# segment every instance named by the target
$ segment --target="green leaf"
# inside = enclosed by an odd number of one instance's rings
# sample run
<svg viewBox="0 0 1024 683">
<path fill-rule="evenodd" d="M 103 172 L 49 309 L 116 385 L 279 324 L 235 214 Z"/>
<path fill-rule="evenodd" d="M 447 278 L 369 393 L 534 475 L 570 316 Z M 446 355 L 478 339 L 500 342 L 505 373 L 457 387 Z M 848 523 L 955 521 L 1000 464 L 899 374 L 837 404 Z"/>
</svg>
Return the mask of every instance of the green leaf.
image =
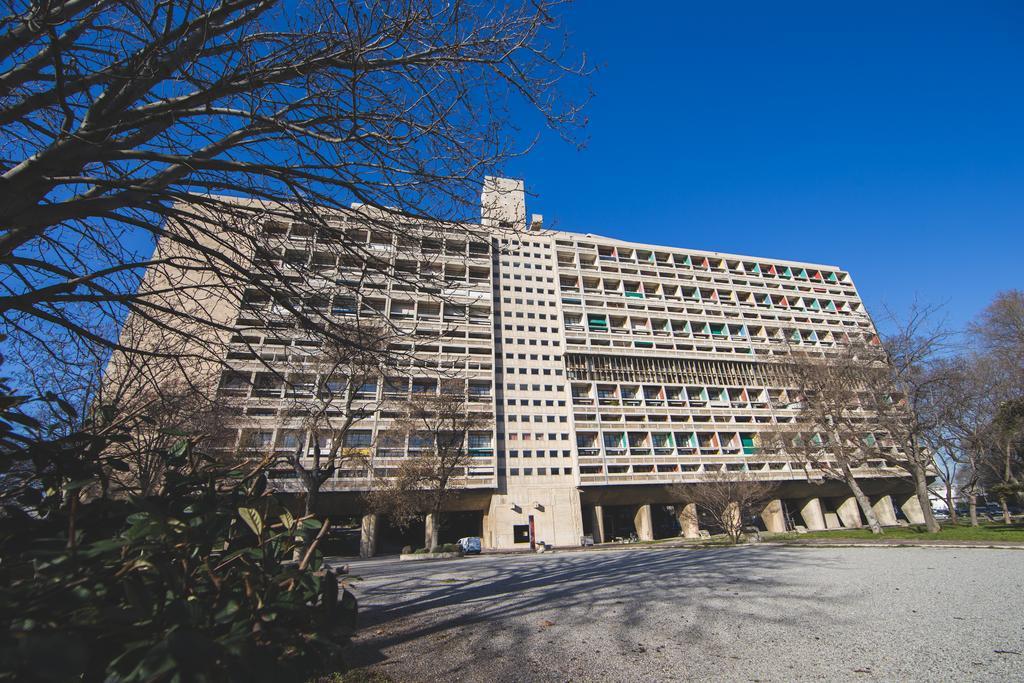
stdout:
<svg viewBox="0 0 1024 683">
<path fill-rule="evenodd" d="M 261 516 L 258 511 L 253 508 L 241 507 L 238 510 L 238 514 L 242 519 L 257 536 L 261 536 L 263 528 L 263 521 Z"/>
<path fill-rule="evenodd" d="M 186 453 L 188 446 L 188 442 L 183 440 L 177 442 L 172 445 L 168 452 L 169 457 L 174 458 L 182 457 Z"/>
<path fill-rule="evenodd" d="M 278 516 L 284 526 L 289 529 L 293 528 L 295 524 L 295 518 L 289 511 L 285 510 Z"/>
</svg>

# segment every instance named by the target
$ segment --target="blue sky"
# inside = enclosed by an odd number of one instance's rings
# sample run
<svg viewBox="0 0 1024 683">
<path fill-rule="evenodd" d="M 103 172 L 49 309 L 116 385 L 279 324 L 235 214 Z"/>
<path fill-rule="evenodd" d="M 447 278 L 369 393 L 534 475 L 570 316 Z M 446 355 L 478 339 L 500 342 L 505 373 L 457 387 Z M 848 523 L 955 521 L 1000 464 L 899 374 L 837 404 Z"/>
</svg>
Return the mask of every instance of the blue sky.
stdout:
<svg viewBox="0 0 1024 683">
<path fill-rule="evenodd" d="M 529 212 L 544 214 L 548 227 L 669 245 L 836 264 L 850 271 L 872 313 L 905 310 L 913 299 L 944 304 L 950 325 L 963 325 L 999 291 L 1024 285 L 1024 2 L 701 3 L 693 2 L 630 3 L 586 0 L 570 10 L 565 20 L 574 42 L 601 66 L 594 79 L 587 147 L 580 151 L 546 134 L 533 154 L 509 165 L 505 173 L 526 179 Z"/>
</svg>

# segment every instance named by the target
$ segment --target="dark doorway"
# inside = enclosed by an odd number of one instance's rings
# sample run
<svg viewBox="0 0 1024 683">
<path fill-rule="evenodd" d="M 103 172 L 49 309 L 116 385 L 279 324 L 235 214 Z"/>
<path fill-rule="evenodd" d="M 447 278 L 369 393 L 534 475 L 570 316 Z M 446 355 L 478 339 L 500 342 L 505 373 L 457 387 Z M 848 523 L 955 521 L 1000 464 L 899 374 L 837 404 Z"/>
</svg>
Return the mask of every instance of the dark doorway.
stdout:
<svg viewBox="0 0 1024 683">
<path fill-rule="evenodd" d="M 413 521 L 404 527 L 399 526 L 383 515 L 379 521 L 378 532 L 377 554 L 393 554 L 400 553 L 403 548 L 408 546 L 414 549 L 423 548 L 425 540 L 425 524 L 422 519 Z"/>
<path fill-rule="evenodd" d="M 483 511 L 461 511 L 459 512 L 450 512 L 442 514 L 441 525 L 439 536 L 440 543 L 444 544 L 457 542 L 460 538 L 472 536 L 482 537 Z"/>
<path fill-rule="evenodd" d="M 653 534 L 655 539 L 659 539 L 676 537 L 680 535 L 681 529 L 676 513 L 676 506 L 668 505 L 656 505 L 651 505 L 652 527 Z"/>
<path fill-rule="evenodd" d="M 605 537 L 605 542 L 611 542 L 617 539 L 623 540 L 636 533 L 634 518 L 637 506 L 627 505 L 605 506 L 603 509 L 603 517 Z"/>
</svg>

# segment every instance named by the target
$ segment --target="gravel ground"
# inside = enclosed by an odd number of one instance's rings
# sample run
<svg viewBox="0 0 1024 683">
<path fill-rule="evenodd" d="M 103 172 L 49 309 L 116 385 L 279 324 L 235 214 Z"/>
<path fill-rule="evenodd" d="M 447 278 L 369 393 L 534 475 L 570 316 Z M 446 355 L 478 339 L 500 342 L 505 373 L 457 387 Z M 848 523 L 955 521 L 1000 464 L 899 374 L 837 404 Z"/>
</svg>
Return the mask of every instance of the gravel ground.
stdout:
<svg viewBox="0 0 1024 683">
<path fill-rule="evenodd" d="M 1024 681 L 1024 550 L 913 548 L 801 548 L 764 546 L 700 550 L 644 549 L 472 557 L 464 560 L 402 563 L 389 559 L 352 562 L 352 573 L 361 576 L 354 589 L 361 602 L 361 633 L 354 643 L 352 659 L 356 665 L 369 665 L 399 681 L 676 681 L 688 679 L 746 681 L 837 680 Z"/>
</svg>

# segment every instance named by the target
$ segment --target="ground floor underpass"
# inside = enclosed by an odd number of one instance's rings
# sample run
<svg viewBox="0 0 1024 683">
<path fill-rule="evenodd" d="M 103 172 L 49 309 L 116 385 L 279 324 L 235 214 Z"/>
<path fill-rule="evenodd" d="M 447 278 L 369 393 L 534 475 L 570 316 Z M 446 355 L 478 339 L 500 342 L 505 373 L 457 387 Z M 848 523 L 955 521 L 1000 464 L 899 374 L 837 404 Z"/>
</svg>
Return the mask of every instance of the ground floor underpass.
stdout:
<svg viewBox="0 0 1024 683">
<path fill-rule="evenodd" d="M 645 541 L 677 537 L 696 538 L 721 532 L 710 515 L 688 499 L 688 485 L 622 485 L 549 491 L 537 489 L 499 493 L 476 491 L 452 502 L 451 508 L 441 516 L 439 543 L 452 543 L 465 536 L 480 536 L 485 549 L 528 549 L 532 541 L 558 547 L 579 546 L 587 536 L 596 543 L 636 540 Z M 745 525 L 769 532 L 858 528 L 867 524 L 866 518 L 853 494 L 840 482 L 781 482 L 774 498 L 743 521 Z M 366 555 L 397 553 L 404 547 L 421 548 L 424 542 L 424 524 L 422 520 L 401 528 L 383 516 L 366 513 L 358 496 L 347 494 L 323 495 L 325 508 L 332 508 L 337 520 L 347 515 L 357 527 L 343 531 L 353 537 L 344 544 L 348 552 Z M 862 485 L 875 517 L 884 526 L 924 522 L 921 508 L 908 483 L 895 478 L 866 479 Z"/>
</svg>

